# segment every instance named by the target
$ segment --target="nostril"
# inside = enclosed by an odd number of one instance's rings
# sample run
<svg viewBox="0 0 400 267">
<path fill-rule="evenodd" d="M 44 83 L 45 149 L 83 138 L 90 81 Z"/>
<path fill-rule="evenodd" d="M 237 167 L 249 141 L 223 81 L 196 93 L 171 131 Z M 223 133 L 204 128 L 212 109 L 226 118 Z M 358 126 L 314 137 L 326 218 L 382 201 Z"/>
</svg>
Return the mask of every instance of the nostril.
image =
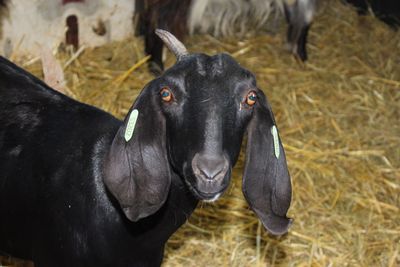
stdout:
<svg viewBox="0 0 400 267">
<path fill-rule="evenodd" d="M 224 177 L 228 169 L 228 161 L 222 156 L 218 157 L 214 156 L 200 155 L 197 154 L 194 158 L 193 161 L 193 165 L 192 163 L 194 173 L 197 175 L 207 179 L 208 180 L 212 180 L 220 177 Z"/>
</svg>

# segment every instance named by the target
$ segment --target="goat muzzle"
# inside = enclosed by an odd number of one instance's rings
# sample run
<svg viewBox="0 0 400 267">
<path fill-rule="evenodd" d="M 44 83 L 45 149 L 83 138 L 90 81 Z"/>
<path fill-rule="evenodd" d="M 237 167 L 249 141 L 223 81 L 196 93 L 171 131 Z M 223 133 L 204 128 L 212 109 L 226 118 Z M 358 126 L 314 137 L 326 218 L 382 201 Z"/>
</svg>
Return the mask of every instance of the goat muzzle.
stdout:
<svg viewBox="0 0 400 267">
<path fill-rule="evenodd" d="M 229 179 L 231 171 L 230 164 L 226 156 L 222 155 L 212 155 L 204 153 L 197 153 L 194 157 L 192 161 L 192 169 L 194 176 L 195 180 L 192 185 L 192 190 L 198 198 L 204 200 L 209 201 L 213 201 L 217 199 L 224 192 L 227 187 L 229 183 Z"/>
</svg>

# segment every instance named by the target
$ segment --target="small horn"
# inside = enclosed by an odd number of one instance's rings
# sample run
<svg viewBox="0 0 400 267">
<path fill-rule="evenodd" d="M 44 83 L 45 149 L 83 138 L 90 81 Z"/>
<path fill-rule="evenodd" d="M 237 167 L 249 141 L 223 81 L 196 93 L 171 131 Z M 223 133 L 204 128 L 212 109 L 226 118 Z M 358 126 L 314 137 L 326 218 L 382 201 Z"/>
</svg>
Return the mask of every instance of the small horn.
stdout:
<svg viewBox="0 0 400 267">
<path fill-rule="evenodd" d="M 189 54 L 186 48 L 183 44 L 183 43 L 178 40 L 174 35 L 169 32 L 165 30 L 160 29 L 156 29 L 155 32 L 162 40 L 164 43 L 169 49 L 176 57 L 178 61 L 184 56 Z"/>
</svg>

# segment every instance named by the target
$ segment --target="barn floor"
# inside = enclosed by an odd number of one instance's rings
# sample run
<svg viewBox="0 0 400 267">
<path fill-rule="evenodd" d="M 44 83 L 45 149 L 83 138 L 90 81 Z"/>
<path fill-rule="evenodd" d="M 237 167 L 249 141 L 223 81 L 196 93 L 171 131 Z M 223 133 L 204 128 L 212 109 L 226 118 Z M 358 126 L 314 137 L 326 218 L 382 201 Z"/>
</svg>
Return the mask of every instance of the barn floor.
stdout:
<svg viewBox="0 0 400 267">
<path fill-rule="evenodd" d="M 309 61 L 305 64 L 300 63 L 283 49 L 284 27 L 275 35 L 265 34 L 243 38 L 240 42 L 236 39 L 217 39 L 204 35 L 191 37 L 186 40 L 189 51 L 213 54 L 219 52 L 229 52 L 244 66 L 255 73 L 260 87 L 265 91 L 272 105 L 286 152 L 293 188 L 293 199 L 289 214 L 295 221 L 288 234 L 278 238 L 268 235 L 248 207 L 241 193 L 242 156 L 235 169 L 232 185 L 227 193 L 214 204 L 201 204 L 185 226 L 180 229 L 169 241 L 163 266 L 351 266 L 400 266 L 400 32 L 395 32 L 382 23 L 370 17 L 360 18 L 351 8 L 333 0 L 328 0 L 323 4 L 311 30 L 309 41 Z M 106 109 L 119 117 L 123 117 L 143 86 L 152 78 L 143 63 L 128 76 L 126 71 L 143 57 L 141 39 L 131 39 L 96 49 L 87 49 L 65 69 L 69 89 L 67 93 L 77 99 Z M 41 77 L 40 64 L 21 61 L 30 70 Z M 167 53 L 167 65 L 174 64 L 173 56 Z M 60 53 L 61 62 L 65 62 L 72 56 Z"/>
</svg>

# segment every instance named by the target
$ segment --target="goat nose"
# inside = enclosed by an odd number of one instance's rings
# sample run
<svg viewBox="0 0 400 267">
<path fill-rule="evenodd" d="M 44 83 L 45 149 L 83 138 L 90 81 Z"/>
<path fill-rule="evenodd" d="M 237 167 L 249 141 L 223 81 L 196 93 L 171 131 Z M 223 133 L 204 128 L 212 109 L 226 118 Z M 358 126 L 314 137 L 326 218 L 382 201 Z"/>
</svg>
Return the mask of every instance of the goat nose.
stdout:
<svg viewBox="0 0 400 267">
<path fill-rule="evenodd" d="M 192 165 L 193 170 L 195 175 L 201 177 L 205 178 L 208 180 L 223 178 L 228 170 L 229 165 L 228 161 L 225 157 L 221 156 L 206 155 L 196 154 L 193 160 Z"/>
</svg>

